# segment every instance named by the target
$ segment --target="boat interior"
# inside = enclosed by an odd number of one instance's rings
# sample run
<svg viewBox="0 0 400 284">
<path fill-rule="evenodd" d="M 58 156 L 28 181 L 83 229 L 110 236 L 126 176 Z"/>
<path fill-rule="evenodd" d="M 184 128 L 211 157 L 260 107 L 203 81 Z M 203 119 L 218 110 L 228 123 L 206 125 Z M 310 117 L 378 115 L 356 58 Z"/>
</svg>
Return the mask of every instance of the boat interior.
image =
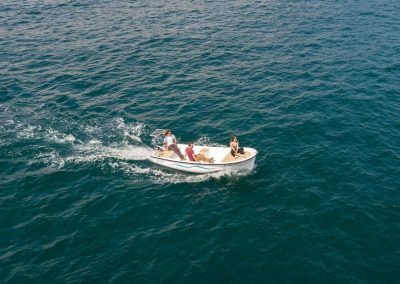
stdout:
<svg viewBox="0 0 400 284">
<path fill-rule="evenodd" d="M 193 148 L 195 155 L 201 154 L 209 159 L 213 158 L 213 163 L 223 163 L 234 162 L 247 159 L 253 154 L 250 150 L 245 148 L 245 154 L 234 157 L 231 153 L 230 148 L 226 147 L 217 147 L 197 146 L 195 144 Z M 169 159 L 180 160 L 178 155 L 172 151 L 164 151 L 160 152 L 160 157 Z M 186 155 L 185 152 L 187 145 L 177 144 L 182 154 L 184 154 L 186 161 L 190 161 Z M 200 161 L 200 163 L 207 163 L 206 161 Z"/>
</svg>

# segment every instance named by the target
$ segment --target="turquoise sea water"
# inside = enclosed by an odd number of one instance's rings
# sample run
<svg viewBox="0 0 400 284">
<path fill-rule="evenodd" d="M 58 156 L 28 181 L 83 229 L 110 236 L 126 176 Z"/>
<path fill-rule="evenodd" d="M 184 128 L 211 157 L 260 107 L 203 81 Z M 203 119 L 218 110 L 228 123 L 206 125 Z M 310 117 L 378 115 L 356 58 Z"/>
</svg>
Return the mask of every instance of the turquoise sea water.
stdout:
<svg viewBox="0 0 400 284">
<path fill-rule="evenodd" d="M 400 279 L 400 33 L 400 1 L 379 0 L 365 1 L 346 0 L 334 1 L 134 1 L 84 0 L 6 1 L 0 3 L 0 283 L 70 283 L 74 282 L 143 283 L 397 283 Z M 156 168 L 145 160 L 153 146 L 148 134 L 156 128 L 171 128 L 179 140 L 211 145 L 227 145 L 230 134 L 237 134 L 242 145 L 259 149 L 254 172 L 205 176 L 185 175 Z"/>
</svg>

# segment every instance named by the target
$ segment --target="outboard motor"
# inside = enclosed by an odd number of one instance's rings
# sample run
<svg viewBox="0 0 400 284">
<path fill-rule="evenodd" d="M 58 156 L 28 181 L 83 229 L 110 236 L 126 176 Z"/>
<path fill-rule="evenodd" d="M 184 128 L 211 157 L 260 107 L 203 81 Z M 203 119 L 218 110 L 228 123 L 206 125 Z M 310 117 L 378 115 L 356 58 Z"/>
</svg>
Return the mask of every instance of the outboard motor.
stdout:
<svg viewBox="0 0 400 284">
<path fill-rule="evenodd" d="M 163 145 L 163 141 L 165 134 L 165 130 L 161 129 L 155 129 L 150 135 L 152 138 L 152 143 L 154 146 L 156 150 L 163 150 L 162 145 Z"/>
</svg>

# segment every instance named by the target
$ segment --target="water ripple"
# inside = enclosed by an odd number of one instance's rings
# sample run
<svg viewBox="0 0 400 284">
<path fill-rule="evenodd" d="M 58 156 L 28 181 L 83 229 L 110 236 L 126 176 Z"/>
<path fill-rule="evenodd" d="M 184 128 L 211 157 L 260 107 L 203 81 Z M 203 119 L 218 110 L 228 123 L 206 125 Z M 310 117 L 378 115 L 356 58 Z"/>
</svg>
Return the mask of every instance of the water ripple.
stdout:
<svg viewBox="0 0 400 284">
<path fill-rule="evenodd" d="M 394 1 L 293 1 L 219 2 L 61 0 L 57 1 L 5 1 L 0 4 L 0 208 L 0 282 L 200 282 L 260 282 L 267 278 L 272 282 L 391 282 L 398 278 L 399 188 L 399 66 L 400 42 L 399 3 Z M 208 145 L 227 145 L 230 135 L 237 134 L 241 144 L 259 149 L 256 169 L 250 173 L 227 173 L 197 176 L 165 171 L 145 162 L 153 145 L 148 135 L 154 128 L 172 128 L 179 140 Z"/>
</svg>

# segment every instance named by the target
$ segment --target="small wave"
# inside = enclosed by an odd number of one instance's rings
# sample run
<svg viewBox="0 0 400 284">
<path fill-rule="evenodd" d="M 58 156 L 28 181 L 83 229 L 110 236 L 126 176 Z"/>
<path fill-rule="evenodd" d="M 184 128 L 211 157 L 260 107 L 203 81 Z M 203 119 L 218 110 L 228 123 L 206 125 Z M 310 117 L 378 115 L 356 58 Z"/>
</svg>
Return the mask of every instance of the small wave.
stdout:
<svg viewBox="0 0 400 284">
<path fill-rule="evenodd" d="M 93 139 L 88 142 L 90 144 L 102 144 L 102 142 L 96 139 Z"/>
<path fill-rule="evenodd" d="M 207 146 L 218 147 L 226 147 L 226 145 L 218 144 L 220 143 L 211 142 L 210 138 L 205 136 L 204 136 L 202 137 L 201 137 L 195 141 L 194 140 L 194 144 L 199 145 Z"/>
<path fill-rule="evenodd" d="M 85 125 L 84 127 L 83 125 L 84 132 L 89 135 L 100 135 L 102 128 L 100 126 L 94 125 Z"/>
<path fill-rule="evenodd" d="M 26 125 L 19 123 L 16 128 L 17 130 L 17 138 L 22 139 L 31 139 L 35 137 L 37 131 L 40 131 L 41 127 L 40 126 Z M 21 128 L 20 129 L 20 130 L 17 129 Z"/>
<path fill-rule="evenodd" d="M 51 152 L 38 154 L 35 158 L 35 160 L 33 160 L 29 163 L 38 162 L 38 161 L 41 162 L 48 166 L 47 167 L 51 168 L 60 169 L 65 166 L 65 161 L 60 155 L 57 151 L 53 150 Z"/>
<path fill-rule="evenodd" d="M 71 134 L 65 134 L 53 129 L 49 129 L 45 135 L 45 138 L 50 141 L 61 144 L 68 143 L 72 143 L 78 140 Z"/>
<path fill-rule="evenodd" d="M 116 121 L 116 127 L 123 130 L 123 134 L 124 138 L 129 138 L 133 140 L 138 142 L 142 142 L 141 138 L 140 137 L 143 133 L 145 126 L 143 123 L 140 123 L 126 124 L 123 118 L 117 118 Z"/>
</svg>

